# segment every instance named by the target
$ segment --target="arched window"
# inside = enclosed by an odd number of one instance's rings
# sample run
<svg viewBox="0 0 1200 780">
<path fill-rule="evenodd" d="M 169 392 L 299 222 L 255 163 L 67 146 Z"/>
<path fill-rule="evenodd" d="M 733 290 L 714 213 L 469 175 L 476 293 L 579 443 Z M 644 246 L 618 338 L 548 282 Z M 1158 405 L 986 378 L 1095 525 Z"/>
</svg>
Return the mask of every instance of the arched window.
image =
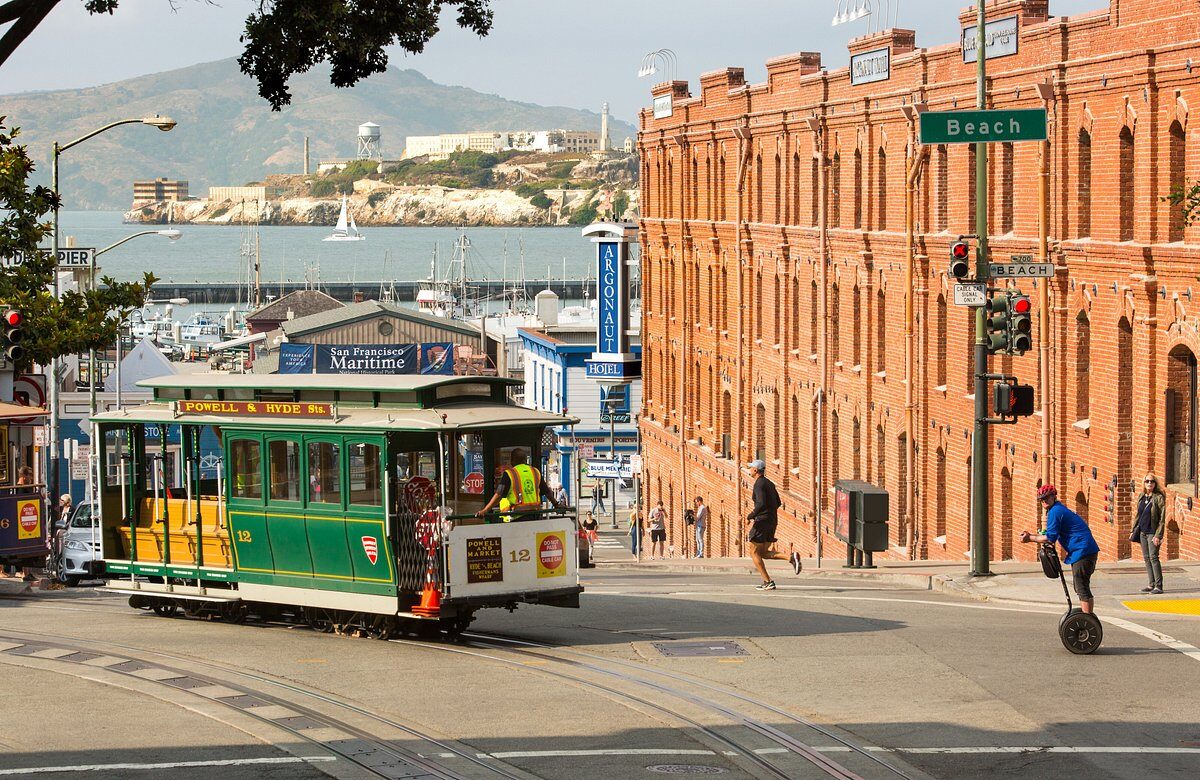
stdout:
<svg viewBox="0 0 1200 780">
<path fill-rule="evenodd" d="M 696 219 L 698 216 L 698 200 L 700 188 L 698 176 L 698 161 L 693 152 L 691 163 L 691 176 L 689 184 L 691 198 L 690 199 L 690 212 L 686 215 L 680 215 L 686 218 Z"/>
<path fill-rule="evenodd" d="M 947 383 L 947 341 L 948 337 L 947 328 L 947 302 L 944 295 L 939 295 L 936 303 L 935 320 L 935 327 L 932 338 L 936 345 L 936 366 L 935 385 L 939 387 L 945 387 Z"/>
<path fill-rule="evenodd" d="M 791 399 L 791 425 L 790 448 L 789 456 L 784 465 L 786 469 L 797 468 L 800 462 L 800 432 L 801 428 L 800 413 L 800 404 L 797 396 L 793 395 Z"/>
<path fill-rule="evenodd" d="M 765 218 L 764 213 L 763 167 L 762 156 L 760 154 L 756 156 L 755 166 L 754 187 L 753 191 L 755 199 L 755 205 L 753 217 L 749 221 L 763 222 Z"/>
<path fill-rule="evenodd" d="M 799 224 L 800 220 L 801 184 L 801 159 L 799 151 L 797 150 L 793 152 L 791 160 L 792 169 L 791 172 L 791 191 L 788 200 L 791 211 L 790 220 L 790 224 Z"/>
<path fill-rule="evenodd" d="M 774 343 L 778 344 L 782 343 L 783 333 L 782 323 L 783 317 L 781 280 L 777 272 L 774 276 Z"/>
<path fill-rule="evenodd" d="M 811 218 L 810 224 L 815 226 L 819 224 L 820 184 L 819 178 L 820 174 L 819 169 L 819 159 L 815 155 L 811 160 L 810 208 Z"/>
<path fill-rule="evenodd" d="M 782 192 L 782 170 L 780 154 L 777 152 L 774 157 L 774 187 L 772 193 L 772 198 L 774 202 L 774 224 L 781 224 L 781 209 L 783 201 Z"/>
<path fill-rule="evenodd" d="M 720 425 L 721 435 L 721 454 L 727 458 L 732 456 L 732 444 L 733 428 L 731 420 L 732 408 L 731 395 L 729 391 L 722 392 L 721 411 L 721 421 Z"/>
<path fill-rule="evenodd" d="M 862 446 L 861 425 L 858 418 L 854 417 L 852 421 L 852 478 L 857 480 L 862 479 Z"/>
<path fill-rule="evenodd" d="M 1119 198 L 1120 210 L 1119 241 L 1132 241 L 1135 235 L 1134 226 L 1134 211 L 1136 190 L 1135 167 L 1135 156 L 1134 139 L 1132 133 L 1128 127 L 1124 127 L 1119 136 Z"/>
<path fill-rule="evenodd" d="M 973 309 L 968 309 L 964 317 L 965 323 L 965 347 L 964 354 L 966 358 L 966 369 L 965 373 L 966 383 L 966 395 L 973 395 L 975 391 L 975 315 Z"/>
<path fill-rule="evenodd" d="M 726 189 L 727 185 L 726 172 L 726 161 L 723 153 L 719 160 L 719 177 L 717 191 L 718 189 L 718 219 L 722 221 L 726 221 Z"/>
<path fill-rule="evenodd" d="M 877 309 L 875 321 L 876 327 L 876 364 L 875 371 L 879 373 L 886 372 L 887 339 L 888 321 L 885 290 L 881 286 L 876 293 Z"/>
<path fill-rule="evenodd" d="M 854 222 L 853 227 L 856 229 L 863 229 L 863 166 L 861 149 L 856 149 L 854 156 L 854 166 L 853 170 L 854 186 L 853 198 L 854 200 Z"/>
<path fill-rule="evenodd" d="M 1000 511 L 1000 521 L 999 525 L 1000 559 L 1007 560 L 1013 558 L 1013 474 L 1007 467 L 1001 470 L 999 487 Z"/>
<path fill-rule="evenodd" d="M 710 221 L 715 220 L 714 188 L 713 185 L 713 168 L 712 164 L 711 147 L 706 154 L 705 159 L 705 218 Z"/>
<path fill-rule="evenodd" d="M 1089 503 L 1087 494 L 1081 491 L 1076 494 L 1075 499 L 1076 506 L 1075 509 L 1076 513 L 1086 522 L 1090 519 Z"/>
<path fill-rule="evenodd" d="M 852 292 L 853 309 L 852 313 L 853 319 L 852 342 L 852 365 L 857 366 L 862 366 L 861 346 L 862 320 L 862 305 L 860 287 L 855 283 Z M 836 329 L 838 320 L 834 319 L 833 323 Z"/>
<path fill-rule="evenodd" d="M 758 403 L 755 408 L 755 431 L 754 446 L 755 458 L 763 461 L 767 460 L 766 412 L 766 408 L 762 403 Z"/>
<path fill-rule="evenodd" d="M 876 458 L 874 480 L 876 485 L 887 488 L 886 475 L 886 458 L 887 444 L 885 432 L 883 426 L 879 425 L 876 429 L 875 454 Z"/>
<path fill-rule="evenodd" d="M 1166 439 L 1167 482 L 1180 492 L 1196 496 L 1198 407 L 1197 400 L 1197 357 L 1185 346 L 1180 345 L 1171 350 L 1168 357 L 1166 403 L 1167 434 Z"/>
<path fill-rule="evenodd" d="M 1118 362 L 1116 423 L 1117 433 L 1117 505 L 1115 509 L 1116 517 L 1125 519 L 1125 523 L 1118 525 L 1118 539 L 1121 546 L 1126 548 L 1120 558 L 1128 554 L 1127 541 L 1129 529 L 1128 525 L 1131 509 L 1129 493 L 1120 487 L 1129 484 L 1133 479 L 1133 421 L 1134 350 L 1132 326 L 1128 318 L 1122 317 L 1118 323 L 1117 358 Z"/>
<path fill-rule="evenodd" d="M 754 299 L 758 301 L 760 305 L 751 307 L 755 314 L 754 320 L 755 328 L 755 338 L 760 341 L 763 339 L 763 316 L 765 307 L 762 305 L 763 285 L 762 273 L 760 269 L 757 273 L 755 278 Z"/>
<path fill-rule="evenodd" d="M 935 225 L 937 231 L 945 231 L 948 227 L 949 181 L 947 144 L 937 145 L 935 154 L 936 166 L 936 218 Z"/>
<path fill-rule="evenodd" d="M 809 310 L 810 314 L 810 354 L 815 356 L 818 352 L 818 341 L 819 329 L 818 324 L 819 302 L 817 282 L 813 280 L 810 286 Z"/>
<path fill-rule="evenodd" d="M 842 478 L 840 471 L 840 432 L 839 415 L 835 410 L 830 413 L 829 433 L 830 449 L 829 454 L 830 470 L 825 488 L 832 485 L 835 481 Z"/>
<path fill-rule="evenodd" d="M 896 511 L 897 543 L 902 545 L 906 540 L 907 494 L 908 468 L 907 437 L 905 433 L 901 433 L 897 438 L 897 457 L 898 477 L 896 489 Z"/>
<path fill-rule="evenodd" d="M 666 199 L 664 212 L 667 218 L 673 218 L 675 205 L 673 196 L 674 186 L 674 172 L 673 157 L 668 155 L 665 175 L 666 179 L 665 197 Z"/>
<path fill-rule="evenodd" d="M 821 440 L 819 434 L 818 405 L 814 402 L 810 407 L 810 462 L 811 466 L 810 495 L 810 500 L 813 507 L 821 506 L 823 508 L 826 504 L 824 493 L 828 492 L 821 489 L 821 471 L 822 467 L 820 453 Z"/>
<path fill-rule="evenodd" d="M 1090 333 L 1090 321 L 1086 313 L 1081 311 L 1076 317 L 1075 362 L 1076 414 L 1076 420 L 1082 421 L 1090 419 L 1090 382 L 1091 364 Z"/>
<path fill-rule="evenodd" d="M 796 350 L 800 349 L 800 301 L 801 287 L 798 270 L 792 277 L 791 307 L 791 343 L 788 345 L 789 349 Z"/>
<path fill-rule="evenodd" d="M 884 148 L 880 146 L 877 156 L 877 182 L 878 188 L 876 197 L 878 218 L 877 230 L 884 231 L 888 229 L 888 220 L 887 205 L 889 197 L 888 186 L 887 156 Z"/>
<path fill-rule="evenodd" d="M 1087 130 L 1081 129 L 1078 135 L 1078 177 L 1076 199 L 1078 209 L 1076 237 L 1081 238 L 1091 237 L 1092 181 L 1092 146 L 1091 135 Z"/>
<path fill-rule="evenodd" d="M 976 213 L 975 204 L 977 171 L 976 166 L 976 149 L 975 144 L 967 144 L 968 167 L 967 178 L 967 213 L 968 233 L 976 233 Z"/>
<path fill-rule="evenodd" d="M 840 199 L 841 193 L 841 173 L 840 152 L 834 152 L 829 178 L 828 218 L 827 222 L 829 227 L 833 228 L 840 227 L 841 221 Z"/>
<path fill-rule="evenodd" d="M 947 502 L 943 500 L 934 500 L 935 522 L 935 536 L 944 541 L 947 534 Z M 936 451 L 935 464 L 935 485 L 946 486 L 947 470 L 947 456 L 944 449 L 938 447 Z"/>
<path fill-rule="evenodd" d="M 999 206 L 1000 216 L 998 233 L 1011 233 L 1014 229 L 1014 177 L 1015 173 L 1014 150 L 1013 142 L 1000 144 L 1000 181 Z"/>
<path fill-rule="evenodd" d="M 1169 191 L 1173 193 L 1183 190 L 1186 183 L 1186 135 L 1179 121 L 1175 121 L 1169 129 Z M 1168 241 L 1176 242 L 1184 240 L 1184 228 L 1183 209 L 1178 205 L 1172 204 L 1169 210 L 1169 222 Z"/>
<path fill-rule="evenodd" d="M 828 328 L 829 348 L 834 362 L 841 360 L 840 345 L 840 327 L 836 326 L 840 323 L 840 302 L 839 285 L 835 282 L 832 286 L 829 293 L 829 311 L 828 323 L 833 324 L 833 327 Z"/>
</svg>

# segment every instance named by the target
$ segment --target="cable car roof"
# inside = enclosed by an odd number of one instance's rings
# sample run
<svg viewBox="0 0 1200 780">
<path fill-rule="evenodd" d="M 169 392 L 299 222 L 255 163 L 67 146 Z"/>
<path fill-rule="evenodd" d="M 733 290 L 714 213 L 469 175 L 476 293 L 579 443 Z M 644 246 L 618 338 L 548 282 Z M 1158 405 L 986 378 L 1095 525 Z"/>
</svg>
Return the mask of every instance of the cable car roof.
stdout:
<svg viewBox="0 0 1200 780">
<path fill-rule="evenodd" d="M 141 380 L 136 384 L 149 388 L 208 389 L 318 390 L 375 391 L 416 391 L 454 384 L 482 384 L 512 386 L 524 384 L 522 380 L 492 376 L 458 375 L 421 375 L 275 374 L 231 374 L 214 372 L 208 373 L 169 375 Z"/>
</svg>

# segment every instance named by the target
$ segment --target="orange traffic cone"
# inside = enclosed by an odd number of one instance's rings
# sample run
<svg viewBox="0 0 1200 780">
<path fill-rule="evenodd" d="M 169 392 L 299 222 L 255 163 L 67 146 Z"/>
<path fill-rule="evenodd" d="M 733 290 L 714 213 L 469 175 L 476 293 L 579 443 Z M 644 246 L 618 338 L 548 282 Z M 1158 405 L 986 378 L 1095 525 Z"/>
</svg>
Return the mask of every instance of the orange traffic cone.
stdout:
<svg viewBox="0 0 1200 780">
<path fill-rule="evenodd" d="M 421 600 L 419 604 L 413 608 L 413 613 L 425 617 L 438 617 L 440 613 L 440 590 L 435 583 L 433 570 L 431 566 L 427 572 L 426 586 L 422 592 Z"/>
</svg>

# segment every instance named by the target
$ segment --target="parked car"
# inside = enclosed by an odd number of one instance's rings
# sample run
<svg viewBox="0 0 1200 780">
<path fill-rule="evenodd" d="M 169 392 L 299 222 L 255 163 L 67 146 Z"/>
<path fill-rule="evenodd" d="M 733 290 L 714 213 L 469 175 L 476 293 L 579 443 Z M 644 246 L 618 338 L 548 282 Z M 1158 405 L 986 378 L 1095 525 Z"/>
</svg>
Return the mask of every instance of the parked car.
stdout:
<svg viewBox="0 0 1200 780">
<path fill-rule="evenodd" d="M 83 579 L 98 579 L 103 570 L 100 562 L 102 558 L 99 521 L 99 516 L 93 512 L 93 504 L 84 500 L 73 510 L 64 540 L 62 565 L 59 569 L 58 579 L 65 584 L 75 586 Z"/>
</svg>

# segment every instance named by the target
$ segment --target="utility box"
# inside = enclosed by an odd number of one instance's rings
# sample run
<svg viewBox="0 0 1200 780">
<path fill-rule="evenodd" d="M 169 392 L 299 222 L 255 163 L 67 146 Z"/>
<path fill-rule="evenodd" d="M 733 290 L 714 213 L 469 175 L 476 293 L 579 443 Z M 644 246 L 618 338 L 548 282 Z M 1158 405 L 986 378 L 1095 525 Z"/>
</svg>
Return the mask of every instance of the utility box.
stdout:
<svg viewBox="0 0 1200 780">
<path fill-rule="evenodd" d="M 854 560 L 853 551 L 868 553 L 887 551 L 888 545 L 888 529 L 889 495 L 887 490 L 860 480 L 836 480 L 835 488 L 834 534 L 848 546 L 848 561 Z"/>
</svg>

